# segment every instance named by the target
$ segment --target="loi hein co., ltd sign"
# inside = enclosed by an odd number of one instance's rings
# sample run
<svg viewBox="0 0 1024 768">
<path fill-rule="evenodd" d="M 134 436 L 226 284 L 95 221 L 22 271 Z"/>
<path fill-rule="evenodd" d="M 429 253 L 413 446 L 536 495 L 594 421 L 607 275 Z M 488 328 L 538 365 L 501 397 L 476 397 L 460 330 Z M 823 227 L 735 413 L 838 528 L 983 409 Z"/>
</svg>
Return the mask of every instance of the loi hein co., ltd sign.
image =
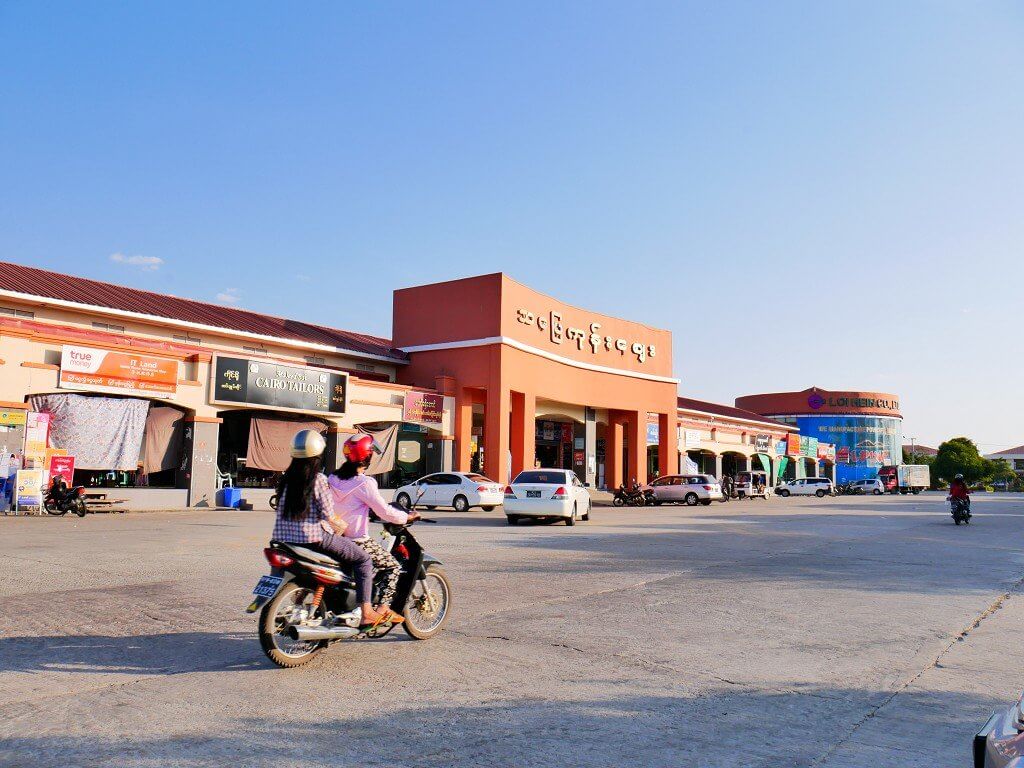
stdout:
<svg viewBox="0 0 1024 768">
<path fill-rule="evenodd" d="M 826 407 L 840 409 L 844 408 L 877 409 L 899 413 L 899 402 L 895 400 L 869 397 L 853 397 L 839 393 L 832 393 L 827 396 L 814 391 L 807 399 L 807 404 L 812 410 L 817 411 Z"/>
<path fill-rule="evenodd" d="M 641 363 L 656 356 L 656 345 L 601 334 L 602 323 L 592 322 L 587 330 L 580 328 L 566 326 L 561 313 L 553 310 L 546 315 L 534 313 L 524 308 L 518 308 L 517 313 L 517 321 L 521 324 L 537 328 L 539 332 L 546 335 L 553 344 L 575 345 L 579 351 L 589 350 L 593 354 L 603 353 L 624 356 L 628 353 L 634 356 Z"/>
</svg>

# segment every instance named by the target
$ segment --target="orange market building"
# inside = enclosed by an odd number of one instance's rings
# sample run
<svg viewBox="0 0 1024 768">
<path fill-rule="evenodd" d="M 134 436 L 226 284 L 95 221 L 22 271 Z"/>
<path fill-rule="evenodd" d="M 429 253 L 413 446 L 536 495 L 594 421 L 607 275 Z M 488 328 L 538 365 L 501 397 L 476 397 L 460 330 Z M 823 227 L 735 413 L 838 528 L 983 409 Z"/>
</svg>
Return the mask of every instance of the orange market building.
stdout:
<svg viewBox="0 0 1024 768">
<path fill-rule="evenodd" d="M 378 478 L 388 488 L 433 471 L 480 471 L 505 484 L 521 470 L 539 465 L 570 468 L 591 488 L 612 487 L 693 466 L 713 474 L 778 465 L 771 449 L 791 428 L 739 409 L 680 398 L 672 367 L 672 335 L 669 331 L 568 305 L 497 273 L 394 291 L 392 338 L 388 339 L 74 277 L 9 263 L 0 265 L 0 451 L 18 452 L 31 442 L 37 465 L 68 449 L 67 423 L 40 440 L 26 440 L 28 415 L 48 411 L 53 428 L 73 404 L 89 429 L 88 450 L 103 442 L 119 458 L 75 464 L 74 482 L 107 489 L 133 509 L 216 505 L 221 485 L 241 487 L 244 500 L 265 507 L 287 450 L 282 435 L 310 426 L 328 437 L 327 463 L 337 462 L 341 441 L 359 429 L 394 437 L 394 468 Z M 118 419 L 136 420 L 134 430 L 106 424 L 115 411 Z"/>
<path fill-rule="evenodd" d="M 435 387 L 454 400 L 453 466 L 456 471 L 480 470 L 503 484 L 523 469 L 540 465 L 572 468 L 586 485 L 614 487 L 627 480 L 646 481 L 648 474 L 648 419 L 659 424 L 658 474 L 677 473 L 679 460 L 676 441 L 678 380 L 672 376 L 672 337 L 671 332 L 571 306 L 524 286 L 503 274 L 497 273 L 395 291 L 393 309 L 393 345 L 408 355 L 410 362 L 399 371 L 399 380 L 414 387 Z"/>
</svg>

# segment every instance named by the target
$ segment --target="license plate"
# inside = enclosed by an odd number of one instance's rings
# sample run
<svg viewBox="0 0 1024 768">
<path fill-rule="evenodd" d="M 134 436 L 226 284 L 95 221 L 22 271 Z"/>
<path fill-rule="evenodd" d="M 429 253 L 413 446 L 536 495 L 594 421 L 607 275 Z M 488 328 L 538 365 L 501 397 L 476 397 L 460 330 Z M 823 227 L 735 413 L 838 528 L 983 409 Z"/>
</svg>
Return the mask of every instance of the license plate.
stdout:
<svg viewBox="0 0 1024 768">
<path fill-rule="evenodd" d="M 541 491 L 537 490 L 529 490 L 525 493 L 527 498 L 541 498 Z"/>
<path fill-rule="evenodd" d="M 282 577 L 268 575 L 261 578 L 254 589 L 253 594 L 259 597 L 272 598 L 283 581 Z"/>
</svg>

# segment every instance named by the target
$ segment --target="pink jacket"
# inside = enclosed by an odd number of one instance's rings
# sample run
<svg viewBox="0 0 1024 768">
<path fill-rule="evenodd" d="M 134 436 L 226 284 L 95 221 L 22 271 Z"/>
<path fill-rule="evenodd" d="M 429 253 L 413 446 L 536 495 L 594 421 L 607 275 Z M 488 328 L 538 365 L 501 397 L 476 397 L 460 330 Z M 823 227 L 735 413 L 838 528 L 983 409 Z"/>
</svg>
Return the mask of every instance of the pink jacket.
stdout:
<svg viewBox="0 0 1024 768">
<path fill-rule="evenodd" d="M 331 474 L 329 481 L 334 503 L 334 512 L 349 525 L 344 534 L 346 538 L 362 538 L 368 535 L 369 512 L 371 508 L 382 520 L 398 524 L 405 524 L 408 518 L 407 514 L 389 505 L 380 494 L 376 480 L 369 475 L 358 475 L 350 479 L 342 480 Z"/>
</svg>

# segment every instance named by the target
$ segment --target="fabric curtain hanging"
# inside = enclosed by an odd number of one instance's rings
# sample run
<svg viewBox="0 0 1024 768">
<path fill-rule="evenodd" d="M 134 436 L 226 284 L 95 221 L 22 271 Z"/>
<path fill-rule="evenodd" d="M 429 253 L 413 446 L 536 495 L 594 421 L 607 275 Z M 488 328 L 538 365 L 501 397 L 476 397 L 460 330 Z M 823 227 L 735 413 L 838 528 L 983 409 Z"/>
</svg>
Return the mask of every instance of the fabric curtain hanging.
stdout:
<svg viewBox="0 0 1024 768">
<path fill-rule="evenodd" d="M 51 413 L 50 441 L 51 447 L 64 449 L 75 458 L 76 469 L 133 471 L 137 469 L 150 401 L 133 398 L 117 398 L 64 394 L 34 396 L 29 400 L 34 411 Z"/>
<path fill-rule="evenodd" d="M 397 423 L 382 430 L 372 431 L 359 427 L 359 431 L 372 436 L 381 450 L 381 453 L 374 453 L 366 472 L 371 475 L 380 475 L 395 470 L 397 455 L 398 432 L 401 425 Z"/>
<path fill-rule="evenodd" d="M 146 421 L 142 451 L 143 470 L 147 474 L 177 468 L 180 464 L 183 445 L 183 430 L 185 413 L 177 408 L 153 404 L 150 408 Z"/>
<path fill-rule="evenodd" d="M 322 433 L 326 430 L 326 424 L 317 420 L 291 420 L 269 417 L 252 417 L 250 426 L 246 462 L 247 468 L 281 472 L 286 470 L 291 460 L 290 451 L 292 439 L 297 432 L 306 429 L 312 429 Z"/>
</svg>

